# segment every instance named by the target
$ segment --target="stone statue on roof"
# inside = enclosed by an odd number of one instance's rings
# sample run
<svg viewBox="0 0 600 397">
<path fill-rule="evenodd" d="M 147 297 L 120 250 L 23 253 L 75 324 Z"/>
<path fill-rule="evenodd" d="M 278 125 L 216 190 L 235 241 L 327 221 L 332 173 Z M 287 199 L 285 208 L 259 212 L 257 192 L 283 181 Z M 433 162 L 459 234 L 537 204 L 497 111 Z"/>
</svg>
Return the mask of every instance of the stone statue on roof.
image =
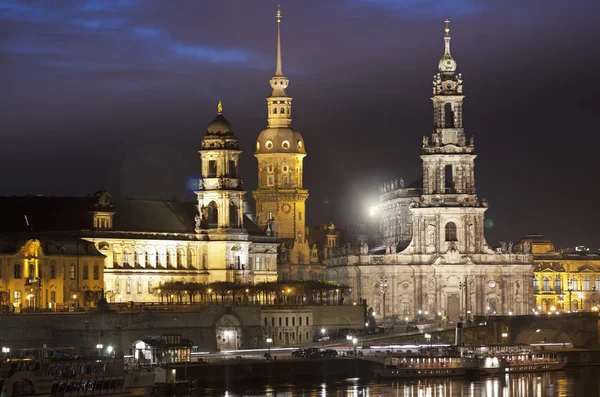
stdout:
<svg viewBox="0 0 600 397">
<path fill-rule="evenodd" d="M 98 200 L 96 205 L 102 208 L 106 208 L 111 206 L 110 194 L 106 191 L 101 191 L 96 193 L 96 196 Z"/>
<path fill-rule="evenodd" d="M 530 243 L 528 241 L 524 241 L 522 245 L 522 250 L 523 254 L 529 254 L 530 252 Z"/>
</svg>

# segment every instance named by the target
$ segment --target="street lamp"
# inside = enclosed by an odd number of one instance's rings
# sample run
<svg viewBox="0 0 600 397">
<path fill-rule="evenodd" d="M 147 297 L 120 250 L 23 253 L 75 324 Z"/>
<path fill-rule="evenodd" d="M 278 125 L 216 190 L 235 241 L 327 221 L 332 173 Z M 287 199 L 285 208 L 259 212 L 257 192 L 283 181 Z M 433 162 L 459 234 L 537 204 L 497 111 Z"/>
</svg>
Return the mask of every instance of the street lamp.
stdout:
<svg viewBox="0 0 600 397">
<path fill-rule="evenodd" d="M 355 338 L 352 338 L 352 342 L 354 347 L 354 352 L 356 356 L 357 348 L 356 346 L 357 342 L 357 338 L 353 337 Z"/>
<path fill-rule="evenodd" d="M 385 325 L 386 315 L 386 311 L 385 313 L 386 307 L 386 303 L 385 296 L 388 288 L 387 277 L 381 277 L 379 285 L 380 287 L 380 291 L 382 295 L 382 309 L 383 325 Z"/>
<path fill-rule="evenodd" d="M 425 335 L 425 339 L 427 340 L 427 344 L 428 342 L 430 349 L 431 347 L 431 334 L 427 333 Z"/>
<path fill-rule="evenodd" d="M 113 346 L 109 345 L 107 348 L 107 352 L 109 357 L 111 357 L 112 353 L 114 349 L 113 350 Z"/>
<path fill-rule="evenodd" d="M 103 348 L 103 344 L 100 344 L 100 343 L 96 345 L 96 347 L 98 350 L 98 354 L 100 357 L 101 353 L 101 349 Z"/>
<path fill-rule="evenodd" d="M 265 339 L 267 340 L 266 341 L 268 345 L 268 355 L 270 358 L 270 352 L 271 346 L 273 342 L 273 339 L 269 337 Z"/>
</svg>

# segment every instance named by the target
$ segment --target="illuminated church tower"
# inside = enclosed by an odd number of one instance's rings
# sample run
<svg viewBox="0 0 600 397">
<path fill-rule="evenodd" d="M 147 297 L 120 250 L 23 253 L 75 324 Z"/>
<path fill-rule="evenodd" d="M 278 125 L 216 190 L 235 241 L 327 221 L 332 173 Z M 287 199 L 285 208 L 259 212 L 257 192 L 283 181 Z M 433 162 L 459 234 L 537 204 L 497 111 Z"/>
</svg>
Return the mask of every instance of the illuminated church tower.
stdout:
<svg viewBox="0 0 600 397">
<path fill-rule="evenodd" d="M 289 81 L 282 72 L 281 39 L 280 29 L 281 21 L 281 13 L 278 9 L 277 16 L 278 29 L 276 71 L 270 82 L 272 93 L 267 99 L 268 114 L 267 118 L 268 126 L 260 134 L 256 143 L 255 156 L 258 160 L 258 189 L 252 192 L 256 203 L 257 224 L 266 229 L 271 227 L 273 232 L 290 250 L 289 261 L 293 264 L 301 264 L 309 261 L 310 248 L 306 239 L 305 224 L 305 202 L 308 196 L 308 190 L 303 188 L 303 159 L 306 153 L 302 135 L 291 127 L 291 107 L 292 99 L 286 92 Z"/>
<path fill-rule="evenodd" d="M 433 103 L 434 123 L 431 137 L 423 137 L 423 144 L 421 156 L 423 163 L 423 191 L 419 203 L 410 208 L 413 218 L 413 238 L 410 248 L 414 253 L 447 253 L 451 252 L 472 253 L 482 253 L 487 250 L 484 235 L 484 214 L 488 203 L 478 201 L 475 190 L 474 161 L 476 157 L 473 138 L 467 143 L 464 131 L 462 117 L 463 96 L 462 75 L 455 73 L 457 65 L 450 52 L 449 21 L 446 21 L 445 36 L 445 51 L 439 63 L 439 72 L 433 79 Z"/>
</svg>

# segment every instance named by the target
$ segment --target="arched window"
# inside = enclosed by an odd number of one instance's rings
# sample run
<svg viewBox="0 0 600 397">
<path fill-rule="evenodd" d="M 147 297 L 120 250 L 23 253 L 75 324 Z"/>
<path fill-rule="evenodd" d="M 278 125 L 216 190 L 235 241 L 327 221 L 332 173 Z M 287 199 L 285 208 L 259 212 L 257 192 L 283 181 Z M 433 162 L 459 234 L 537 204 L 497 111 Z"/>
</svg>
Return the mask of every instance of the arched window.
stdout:
<svg viewBox="0 0 600 397">
<path fill-rule="evenodd" d="M 584 302 L 584 310 L 586 311 L 590 311 L 591 309 L 591 301 L 588 299 L 587 298 Z"/>
<path fill-rule="evenodd" d="M 578 280 L 576 278 L 572 278 L 569 280 L 569 284 L 568 288 L 572 290 L 578 290 Z"/>
<path fill-rule="evenodd" d="M 17 290 L 15 290 L 13 294 L 15 304 L 16 303 L 21 303 L 22 297 L 21 291 Z"/>
<path fill-rule="evenodd" d="M 56 265 L 55 261 L 51 261 L 50 266 L 50 277 L 51 279 L 55 279 L 56 277 Z"/>
<path fill-rule="evenodd" d="M 229 207 L 229 223 L 230 227 L 238 227 L 239 220 L 238 213 L 238 209 L 234 202 L 232 201 L 231 200 Z"/>
<path fill-rule="evenodd" d="M 209 228 L 217 228 L 218 226 L 218 207 L 216 202 L 215 201 L 211 201 L 208 205 L 208 215 L 207 219 Z"/>
<path fill-rule="evenodd" d="M 28 278 L 35 278 L 36 276 L 35 264 L 30 262 L 28 266 Z"/>
<path fill-rule="evenodd" d="M 134 263 L 136 267 L 139 267 L 140 265 L 139 259 L 139 255 L 137 251 L 135 251 L 134 254 Z"/>
<path fill-rule="evenodd" d="M 113 267 L 118 267 L 119 265 L 118 261 L 119 255 L 119 254 L 118 250 L 114 249 L 113 252 Z"/>
<path fill-rule="evenodd" d="M 543 290 L 545 291 L 549 291 L 550 289 L 550 279 L 548 277 L 544 277 L 543 280 Z"/>
<path fill-rule="evenodd" d="M 126 251 L 125 249 L 122 256 L 123 262 L 123 266 L 128 266 L 129 264 L 129 257 L 127 249 Z"/>
<path fill-rule="evenodd" d="M 93 271 L 93 279 L 95 280 L 99 280 L 99 266 L 98 264 L 94 264 Z"/>
<path fill-rule="evenodd" d="M 82 275 L 83 280 L 88 280 L 89 274 L 88 264 L 84 264 L 83 268 Z"/>
<path fill-rule="evenodd" d="M 20 263 L 16 263 L 14 266 L 14 278 L 21 278 L 21 265 Z"/>
<path fill-rule="evenodd" d="M 193 269 L 193 253 L 192 249 L 188 249 L 187 252 L 187 267 L 191 269 L 192 267 Z"/>
<path fill-rule="evenodd" d="M 277 108 L 273 108 L 273 114 L 277 114 Z"/>
<path fill-rule="evenodd" d="M 56 301 L 56 291 L 51 291 L 50 295 L 50 299 L 51 303 L 55 303 Z"/>
<path fill-rule="evenodd" d="M 283 108 L 280 109 L 280 114 L 285 115 L 285 109 Z"/>
<path fill-rule="evenodd" d="M 445 128 L 454 128 L 454 113 L 452 109 L 452 107 L 450 103 L 446 103 L 444 107 L 444 111 L 445 121 L 444 119 L 445 124 Z"/>
<path fill-rule="evenodd" d="M 177 267 L 180 268 L 184 268 L 184 254 L 183 250 L 179 249 L 177 251 Z"/>
<path fill-rule="evenodd" d="M 76 276 L 76 268 L 74 264 L 71 264 L 69 268 L 69 277 L 71 280 L 75 280 Z"/>
<path fill-rule="evenodd" d="M 538 291 L 539 289 L 539 283 L 537 278 L 535 276 L 533 279 L 533 287 L 534 291 Z"/>
<path fill-rule="evenodd" d="M 445 226 L 445 241 L 457 241 L 457 231 L 456 224 L 453 222 L 448 222 Z"/>
<path fill-rule="evenodd" d="M 554 281 L 554 288 L 555 292 L 560 292 L 561 290 L 561 280 L 558 276 Z"/>
<path fill-rule="evenodd" d="M 585 277 L 583 281 L 583 290 L 586 291 L 590 291 L 590 279 L 589 277 Z"/>
<path fill-rule="evenodd" d="M 155 253 L 155 267 L 159 267 L 161 263 L 160 260 L 160 254 L 158 250 L 158 248 Z"/>
<path fill-rule="evenodd" d="M 572 301 L 571 308 L 572 311 L 576 311 L 579 310 L 579 303 L 577 299 L 573 299 Z"/>
<path fill-rule="evenodd" d="M 454 193 L 454 187 L 453 173 L 453 169 L 452 165 L 446 165 L 444 168 L 444 176 L 445 186 L 444 184 L 445 193 Z"/>
<path fill-rule="evenodd" d="M 167 267 L 171 267 L 172 265 L 172 254 L 171 250 L 167 249 L 166 252 L 166 263 Z"/>
</svg>

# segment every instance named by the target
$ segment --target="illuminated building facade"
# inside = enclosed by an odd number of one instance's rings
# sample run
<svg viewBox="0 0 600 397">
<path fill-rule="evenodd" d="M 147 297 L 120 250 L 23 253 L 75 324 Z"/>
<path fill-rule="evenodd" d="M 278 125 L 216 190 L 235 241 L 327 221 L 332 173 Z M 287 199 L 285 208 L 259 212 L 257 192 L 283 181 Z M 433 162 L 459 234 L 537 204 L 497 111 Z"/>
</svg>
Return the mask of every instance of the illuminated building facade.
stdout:
<svg viewBox="0 0 600 397">
<path fill-rule="evenodd" d="M 309 243 L 306 225 L 306 208 L 305 203 L 308 197 L 308 191 L 303 185 L 303 160 L 307 153 L 302 135 L 292 128 L 292 98 L 285 92 L 290 80 L 282 72 L 281 39 L 281 11 L 277 11 L 277 24 L 278 28 L 276 70 L 270 81 L 273 93 L 267 99 L 267 128 L 260 133 L 257 139 L 255 153 L 258 163 L 258 188 L 252 192 L 256 203 L 256 221 L 264 230 L 268 230 L 282 242 L 280 257 L 280 272 L 283 279 L 300 279 L 300 274 L 306 274 L 313 278 L 322 272 L 322 266 L 313 254 L 313 247 Z"/>
<path fill-rule="evenodd" d="M 535 296 L 535 311 L 543 313 L 578 311 L 597 311 L 600 291 L 600 254 L 595 252 L 571 250 L 562 252 L 558 252 L 552 242 L 539 235 L 533 235 L 525 236 L 518 245 L 528 242 L 531 246 L 535 265 L 534 272 L 533 288 Z"/>
<path fill-rule="evenodd" d="M 75 310 L 80 306 L 93 305 L 101 296 L 103 284 L 104 257 L 91 243 L 70 238 L 53 238 L 25 239 L 21 236 L 4 236 L 0 241 L 0 306 L 4 312 L 18 312 L 30 309 L 63 310 Z"/>
<path fill-rule="evenodd" d="M 202 176 L 196 192 L 197 202 L 183 202 L 176 200 L 156 200 L 126 199 L 113 202 L 106 191 L 85 197 L 55 197 L 33 196 L 0 198 L 0 212 L 4 220 L 0 227 L 0 234 L 19 234 L 27 238 L 34 232 L 58 238 L 71 237 L 82 245 L 95 244 L 94 252 L 101 256 L 92 259 L 79 260 L 80 266 L 76 268 L 77 280 L 85 267 L 100 263 L 99 280 L 93 279 L 91 267 L 85 284 L 72 289 L 67 278 L 66 290 L 58 285 L 56 302 L 63 302 L 65 296 L 78 295 L 86 290 L 97 291 L 104 287 L 106 299 L 110 302 L 155 302 L 159 300 L 156 293 L 161 283 L 168 281 L 196 282 L 233 281 L 252 283 L 277 280 L 278 241 L 256 225 L 243 211 L 244 191 L 238 168 L 240 151 L 237 139 L 219 104 L 217 118 L 208 126 L 200 151 L 202 166 Z M 26 286 L 22 283 L 5 289 L 23 290 Z M 42 274 L 50 271 L 43 267 Z M 62 278 L 64 270 L 58 268 Z"/>
<path fill-rule="evenodd" d="M 450 53 L 450 36 L 447 24 L 444 54 L 439 63 L 439 72 L 433 80 L 433 131 L 431 136 L 423 137 L 421 156 L 423 163 L 423 181 L 406 189 L 401 181 L 387 184 L 381 190 L 380 207 L 383 213 L 381 229 L 384 233 L 385 248 L 361 250 L 359 254 L 344 252 L 328 260 L 327 278 L 351 286 L 354 301 L 366 300 L 380 318 L 418 319 L 446 317 L 455 320 L 481 314 L 524 314 L 530 312 L 533 305 L 532 258 L 529 254 L 496 253 L 487 244 L 484 234 L 484 214 L 488 205 L 485 199 L 481 200 L 476 196 L 474 171 L 475 147 L 473 138 L 467 139 L 463 126 L 463 80 L 461 74 L 456 74 L 456 63 Z"/>
</svg>

